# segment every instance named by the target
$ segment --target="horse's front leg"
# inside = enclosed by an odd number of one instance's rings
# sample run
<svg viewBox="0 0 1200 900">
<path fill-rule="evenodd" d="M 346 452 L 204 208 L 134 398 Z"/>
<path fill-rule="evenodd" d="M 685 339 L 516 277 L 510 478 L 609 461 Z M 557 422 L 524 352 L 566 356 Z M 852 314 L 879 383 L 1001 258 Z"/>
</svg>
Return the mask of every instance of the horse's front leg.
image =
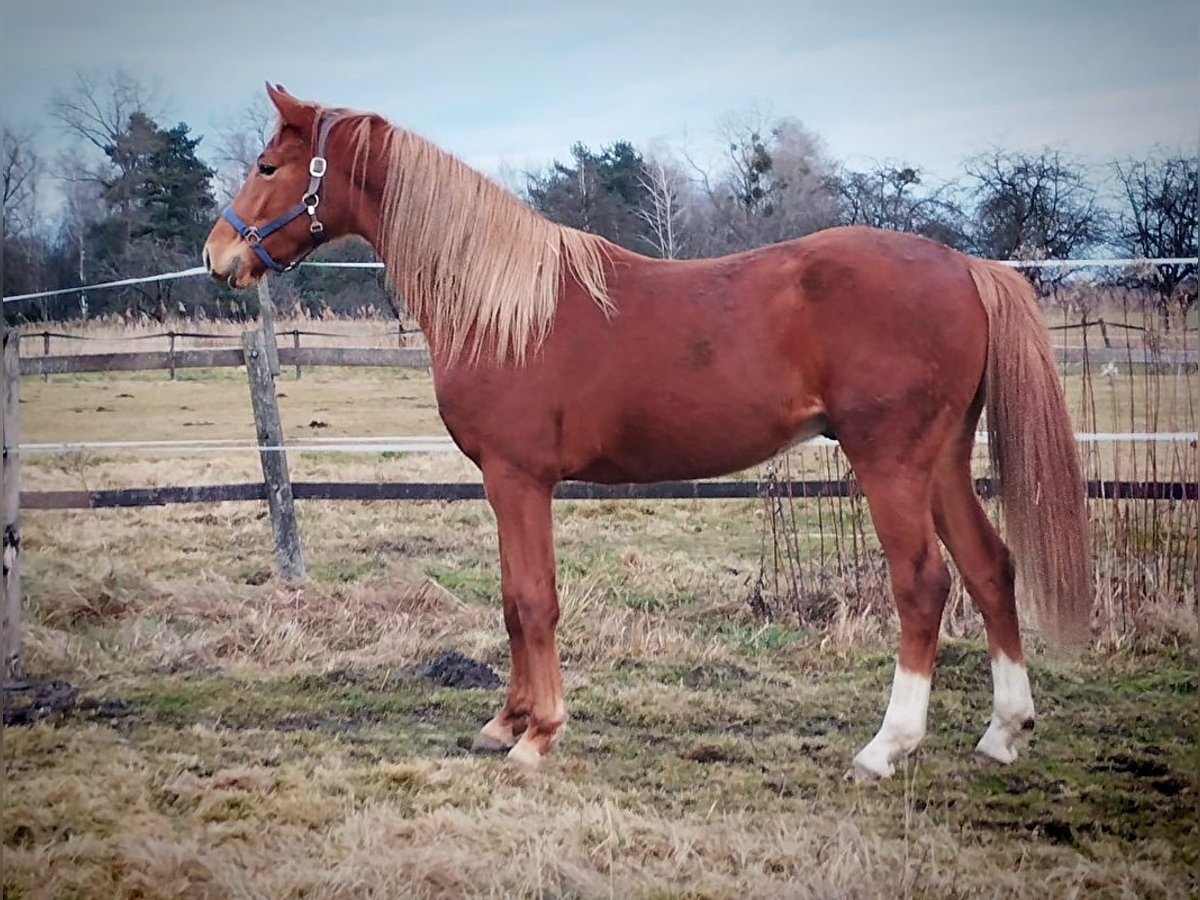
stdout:
<svg viewBox="0 0 1200 900">
<path fill-rule="evenodd" d="M 499 713 L 486 724 L 475 738 L 473 749 L 477 752 L 509 752 L 526 728 L 530 708 L 529 679 L 525 643 L 515 598 L 506 587 L 503 591 L 504 618 L 510 644 L 511 671 L 505 704 Z"/>
<path fill-rule="evenodd" d="M 482 749 L 500 749 L 510 745 L 509 758 L 526 767 L 536 766 L 559 740 L 566 720 L 556 634 L 559 611 L 557 594 L 551 506 L 554 487 L 506 464 L 493 464 L 482 467 L 487 496 L 497 518 L 505 615 L 512 651 L 512 670 L 508 698 L 502 711 L 483 728 L 475 744 Z"/>
</svg>

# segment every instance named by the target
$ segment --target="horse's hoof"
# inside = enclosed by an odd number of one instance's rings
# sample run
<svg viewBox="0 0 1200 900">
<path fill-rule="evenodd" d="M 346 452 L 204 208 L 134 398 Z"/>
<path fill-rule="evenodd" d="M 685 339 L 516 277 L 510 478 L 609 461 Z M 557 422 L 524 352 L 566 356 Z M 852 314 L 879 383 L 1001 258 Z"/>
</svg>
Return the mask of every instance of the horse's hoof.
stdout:
<svg viewBox="0 0 1200 900">
<path fill-rule="evenodd" d="M 508 752 L 507 759 L 523 770 L 529 772 L 536 771 L 541 765 L 543 756 L 532 740 L 523 740 L 517 742 Z"/>
<path fill-rule="evenodd" d="M 1020 751 L 1027 743 L 1034 727 L 1034 720 L 1030 718 L 1022 722 L 1015 729 L 1003 723 L 993 722 L 975 747 L 975 757 L 982 762 L 1007 765 L 1016 761 Z"/>
<path fill-rule="evenodd" d="M 854 759 L 851 768 L 845 773 L 845 779 L 858 782 L 883 780 L 891 777 L 894 773 L 894 766 L 886 755 L 869 745 L 861 751 Z"/>
<path fill-rule="evenodd" d="M 472 751 L 479 753 L 505 753 L 512 749 L 517 740 L 512 735 L 511 728 L 507 728 L 494 720 L 487 723 L 476 736 L 472 745 Z"/>
<path fill-rule="evenodd" d="M 844 780 L 858 783 L 865 782 L 881 781 L 890 778 L 893 773 L 893 768 L 889 765 L 887 769 L 883 771 L 879 771 L 860 764 L 855 762 L 849 770 L 847 770 L 844 776 Z"/>
</svg>

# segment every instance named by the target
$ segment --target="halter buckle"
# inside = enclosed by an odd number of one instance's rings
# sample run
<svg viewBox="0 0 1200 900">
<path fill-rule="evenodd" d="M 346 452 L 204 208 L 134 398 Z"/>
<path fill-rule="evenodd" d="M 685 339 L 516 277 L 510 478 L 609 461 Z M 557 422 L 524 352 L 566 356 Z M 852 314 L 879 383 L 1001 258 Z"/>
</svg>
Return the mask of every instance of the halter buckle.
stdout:
<svg viewBox="0 0 1200 900">
<path fill-rule="evenodd" d="M 310 225 L 310 232 L 315 235 L 323 232 L 324 228 L 323 224 L 319 221 L 314 219 Z"/>
<path fill-rule="evenodd" d="M 245 230 L 244 238 L 250 246 L 257 245 L 262 241 L 256 226 L 250 226 Z"/>
<path fill-rule="evenodd" d="M 309 169 L 310 175 L 317 178 L 325 176 L 327 168 L 327 162 L 325 158 L 321 156 L 315 156 L 310 160 Z"/>
<path fill-rule="evenodd" d="M 301 201 L 306 207 L 307 211 L 310 216 L 315 215 L 316 210 L 320 202 L 320 196 L 314 193 L 303 196 Z"/>
</svg>

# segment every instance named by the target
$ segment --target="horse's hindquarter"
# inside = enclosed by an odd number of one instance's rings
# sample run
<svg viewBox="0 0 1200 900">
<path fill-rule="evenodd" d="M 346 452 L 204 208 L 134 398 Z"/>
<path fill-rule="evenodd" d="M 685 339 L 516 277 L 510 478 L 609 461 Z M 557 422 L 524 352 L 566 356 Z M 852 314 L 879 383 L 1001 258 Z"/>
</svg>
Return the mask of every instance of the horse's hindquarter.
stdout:
<svg viewBox="0 0 1200 900">
<path fill-rule="evenodd" d="M 888 402 L 888 394 L 930 393 L 933 376 L 930 347 L 941 346 L 943 356 L 962 315 L 949 315 L 941 299 L 921 297 L 921 273 L 949 251 L 900 235 L 902 250 L 918 255 L 911 268 L 887 275 L 894 261 L 874 259 L 866 246 L 875 233 L 821 235 L 715 260 L 667 262 L 617 252 L 608 283 L 617 312 L 610 319 L 574 284 L 564 292 L 552 332 L 541 353 L 524 367 L 463 370 L 439 379 L 439 402 L 448 427 L 473 459 L 492 453 L 550 480 L 568 478 L 606 482 L 638 482 L 711 476 L 746 468 L 837 424 L 835 411 L 861 403 Z M 970 298 L 965 316 L 982 317 L 978 301 Z M 882 356 L 901 363 L 880 367 Z M 893 239 L 884 235 L 885 250 L 892 250 Z"/>
</svg>

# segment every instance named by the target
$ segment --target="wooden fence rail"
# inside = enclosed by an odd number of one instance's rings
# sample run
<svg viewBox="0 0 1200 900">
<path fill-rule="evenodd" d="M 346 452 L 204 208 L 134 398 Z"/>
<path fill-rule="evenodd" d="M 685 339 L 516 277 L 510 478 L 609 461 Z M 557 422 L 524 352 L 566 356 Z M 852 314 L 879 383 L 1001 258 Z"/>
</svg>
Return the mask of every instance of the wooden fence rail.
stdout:
<svg viewBox="0 0 1200 900">
<path fill-rule="evenodd" d="M 246 364 L 242 348 L 204 348 L 187 350 L 89 354 L 41 357 L 24 357 L 20 359 L 20 374 L 26 376 L 117 371 L 131 371 L 238 367 Z M 411 348 L 364 348 L 282 347 L 277 350 L 279 366 L 390 367 L 422 369 L 431 366 L 428 350 Z"/>
<path fill-rule="evenodd" d="M 183 350 L 85 354 L 62 356 L 23 357 L 20 361 L 20 375 L 29 376 L 116 371 L 133 371 L 239 367 L 245 364 L 242 348 L 202 348 Z M 416 348 L 279 347 L 277 351 L 278 366 L 307 366 L 404 368 L 427 369 L 431 364 L 428 350 Z M 1197 351 L 1164 351 L 1154 354 L 1102 348 L 1057 348 L 1055 352 L 1061 365 L 1087 364 L 1091 366 L 1115 365 L 1168 370 L 1179 368 L 1195 369 L 1200 358 Z"/>
</svg>

